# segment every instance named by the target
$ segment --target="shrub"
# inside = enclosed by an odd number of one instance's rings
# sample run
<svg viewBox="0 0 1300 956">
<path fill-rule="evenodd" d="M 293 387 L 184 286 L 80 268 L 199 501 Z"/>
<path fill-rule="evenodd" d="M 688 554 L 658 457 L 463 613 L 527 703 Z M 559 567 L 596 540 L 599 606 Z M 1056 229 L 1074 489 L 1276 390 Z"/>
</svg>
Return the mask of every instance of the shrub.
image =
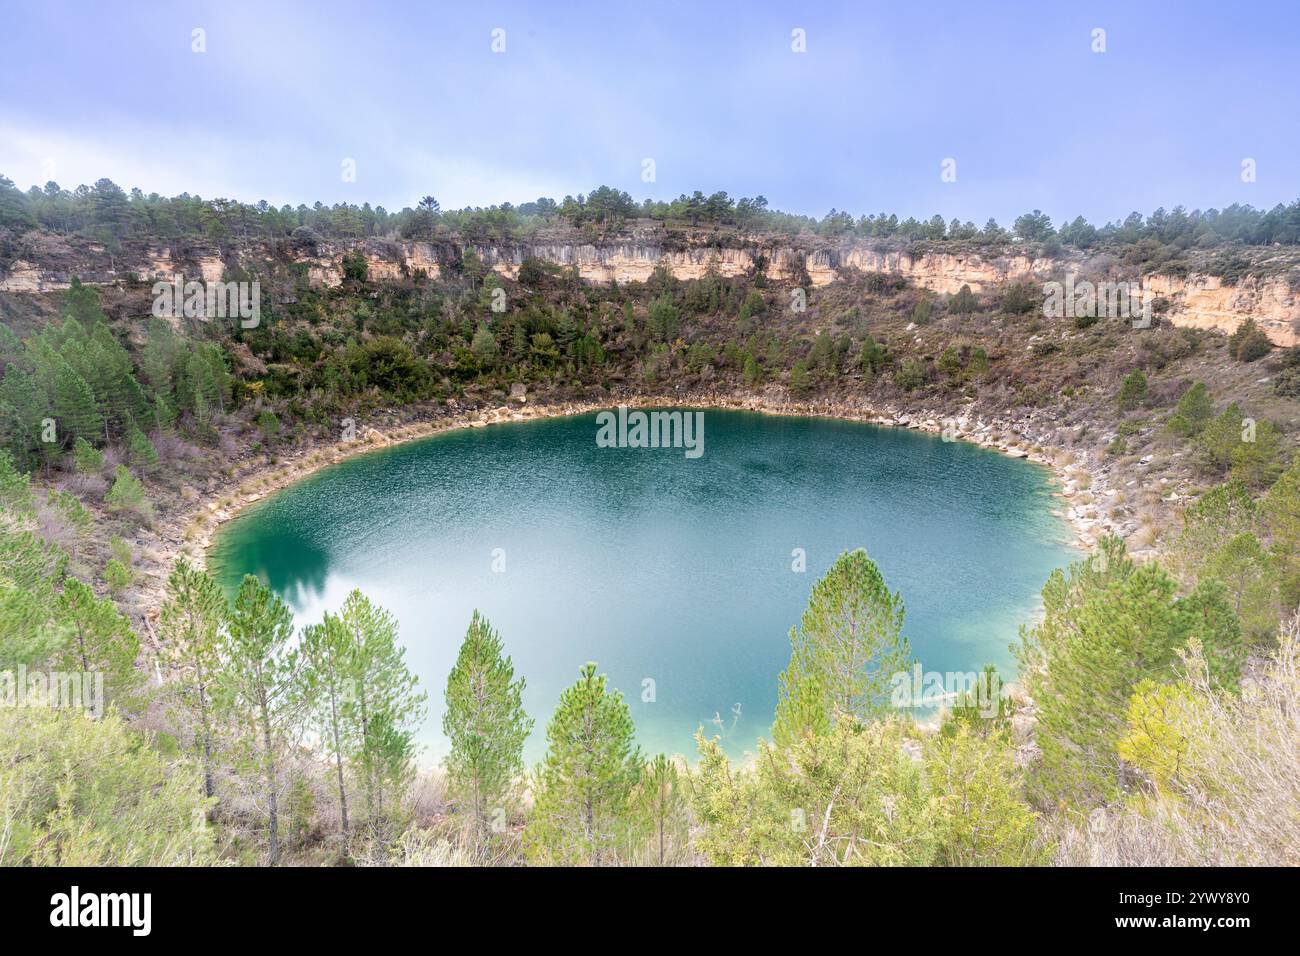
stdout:
<svg viewBox="0 0 1300 956">
<path fill-rule="evenodd" d="M 895 374 L 895 383 L 902 389 L 909 392 L 926 384 L 928 377 L 926 368 L 919 360 L 909 358 L 904 361 L 899 369 Z"/>
<path fill-rule="evenodd" d="M 1014 283 L 1009 285 L 1004 289 L 1001 301 L 1001 307 L 1003 311 L 1010 314 L 1021 315 L 1031 312 L 1042 300 L 1042 295 L 1027 283 Z"/>
<path fill-rule="evenodd" d="M 1182 394 L 1174 413 L 1168 423 L 1169 430 L 1180 437 L 1191 438 L 1199 435 L 1212 418 L 1212 406 L 1206 385 L 1202 382 L 1195 382 Z"/>
<path fill-rule="evenodd" d="M 115 471 L 114 481 L 105 498 L 105 502 L 110 511 L 133 514 L 144 520 L 151 520 L 153 515 L 152 504 L 148 501 L 144 487 L 140 480 L 131 475 L 126 466 L 118 465 Z"/>
<path fill-rule="evenodd" d="M 124 590 L 130 585 L 132 577 L 130 570 L 121 562 L 115 558 L 110 558 L 104 569 L 104 578 L 109 590 L 116 594 Z"/>
<path fill-rule="evenodd" d="M 128 455 L 130 462 L 145 470 L 154 468 L 159 462 L 157 450 L 147 435 L 137 427 L 132 426 L 128 432 L 126 438 Z"/>
<path fill-rule="evenodd" d="M 1266 334 L 1259 328 L 1253 319 L 1247 318 L 1229 338 L 1228 345 L 1230 354 L 1239 361 L 1252 362 L 1266 355 L 1271 351 L 1272 345 Z"/>
<path fill-rule="evenodd" d="M 281 431 L 281 422 L 272 410 L 264 409 L 257 418 L 257 426 L 262 435 L 263 443 L 270 445 Z"/>
<path fill-rule="evenodd" d="M 1121 410 L 1130 410 L 1139 406 L 1146 397 L 1147 389 L 1147 378 L 1141 370 L 1133 370 L 1122 382 L 1118 397 L 1118 403 Z"/>
<path fill-rule="evenodd" d="M 102 471 L 104 466 L 104 457 L 102 453 L 91 445 L 83 437 L 76 437 L 73 451 L 74 459 L 74 466 L 77 472 L 84 474 L 93 474 Z"/>
<path fill-rule="evenodd" d="M 951 378 L 959 376 L 962 370 L 962 366 L 957 349 L 952 346 L 948 346 L 939 357 L 937 365 L 939 371 L 947 377 Z"/>
<path fill-rule="evenodd" d="M 1098 812 L 1085 825 L 1067 830 L 1062 836 L 1056 862 L 1067 865 L 1137 866 L 1275 866 L 1300 864 L 1300 832 L 1293 809 L 1300 804 L 1300 760 L 1296 760 L 1296 741 L 1300 739 L 1300 709 L 1294 705 L 1300 690 L 1300 619 L 1293 618 L 1283 629 L 1279 646 L 1248 694 L 1215 687 L 1202 657 L 1193 650 L 1185 659 L 1178 682 L 1165 685 L 1140 684 L 1129 708 L 1129 724 L 1119 752 L 1148 785 L 1121 805 Z"/>
<path fill-rule="evenodd" d="M 953 313 L 961 315 L 970 314 L 978 309 L 978 301 L 968 285 L 964 284 L 955 295 L 950 296 L 948 303 L 948 310 Z"/>
<path fill-rule="evenodd" d="M 199 773 L 188 761 L 167 762 L 149 741 L 133 733 L 113 710 L 98 720 L 81 711 L 28 708 L 0 708 L 0 819 L 6 820 L 5 839 L 0 840 L 0 865 L 123 866 L 203 865 L 214 862 L 212 832 L 203 822 L 207 808 Z"/>
<path fill-rule="evenodd" d="M 792 395 L 802 397 L 810 391 L 811 385 L 809 373 L 804 361 L 800 359 L 792 368 L 790 373 L 789 388 Z"/>
<path fill-rule="evenodd" d="M 345 254 L 342 258 L 342 272 L 344 280 L 363 282 L 368 278 L 368 266 L 366 258 L 359 250 L 353 253 Z"/>
</svg>

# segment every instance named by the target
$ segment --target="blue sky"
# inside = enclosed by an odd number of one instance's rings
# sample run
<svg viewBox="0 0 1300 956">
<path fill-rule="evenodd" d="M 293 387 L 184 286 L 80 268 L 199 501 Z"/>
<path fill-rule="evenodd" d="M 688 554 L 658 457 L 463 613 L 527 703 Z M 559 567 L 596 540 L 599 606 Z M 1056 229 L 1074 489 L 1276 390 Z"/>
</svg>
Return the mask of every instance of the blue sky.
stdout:
<svg viewBox="0 0 1300 956">
<path fill-rule="evenodd" d="M 574 195 L 606 182 L 640 198 L 725 189 L 733 196 L 764 194 L 776 208 L 820 216 L 832 209 L 1008 222 L 1029 208 L 1098 222 L 1156 208 L 1224 206 L 1240 200 L 1262 208 L 1300 198 L 1299 2 L 1152 2 L 700 3 L 505 3 L 259 2 L 139 3 L 0 1 L 0 171 L 25 188 L 53 177 L 66 188 L 107 175 L 122 187 L 276 203 L 367 201 L 396 210 L 431 192 L 447 207 Z M 205 29 L 207 53 L 191 52 L 193 28 Z M 957 182 L 941 182 L 941 162 L 956 159 Z M 1240 181 L 1244 158 L 1257 161 L 1257 182 Z M 1093 28 L 1106 30 L 1106 53 L 1091 52 Z M 790 50 L 794 28 L 806 30 L 806 54 Z M 640 180 L 645 157 L 656 160 L 656 182 Z M 505 29 L 505 53 L 491 52 L 494 28 Z M 356 160 L 356 182 L 342 181 L 345 158 Z"/>
</svg>

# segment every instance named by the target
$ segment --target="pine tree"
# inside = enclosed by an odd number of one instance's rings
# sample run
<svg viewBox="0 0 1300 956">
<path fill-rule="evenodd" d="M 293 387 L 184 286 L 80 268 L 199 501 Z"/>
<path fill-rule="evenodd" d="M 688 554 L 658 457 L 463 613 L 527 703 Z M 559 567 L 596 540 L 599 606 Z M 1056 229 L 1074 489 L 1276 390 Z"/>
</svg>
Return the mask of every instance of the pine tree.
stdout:
<svg viewBox="0 0 1300 956">
<path fill-rule="evenodd" d="M 476 610 L 447 681 L 443 730 L 451 745 L 445 761 L 451 792 L 468 803 L 474 832 L 479 843 L 486 837 L 489 815 L 507 798 L 514 782 L 523 770 L 523 745 L 534 725 L 522 706 L 523 678 L 516 680 L 510 656 L 504 656 L 501 637 Z"/>
<path fill-rule="evenodd" d="M 51 407 L 46 388 L 36 376 L 28 374 L 17 365 L 10 365 L 5 371 L 0 387 L 0 439 L 11 453 L 16 463 L 25 470 L 30 470 L 43 462 L 47 462 L 57 453 L 58 447 L 42 442 L 43 420 L 51 415 Z"/>
<path fill-rule="evenodd" d="M 357 739 L 346 713 L 359 677 L 357 648 L 347 628 L 337 615 L 326 612 L 320 624 L 309 626 L 303 630 L 302 646 L 306 667 L 304 678 L 312 693 L 315 720 L 323 743 L 334 761 L 339 800 L 342 836 L 347 840 L 350 829 L 344 765 L 355 756 Z"/>
<path fill-rule="evenodd" d="M 133 464 L 145 470 L 155 468 L 158 464 L 159 460 L 156 448 L 148 437 L 142 430 L 132 422 L 128 425 L 126 433 L 126 442 L 129 456 Z"/>
<path fill-rule="evenodd" d="M 676 844 L 684 831 L 686 802 L 676 764 L 664 754 L 659 754 L 645 764 L 637 790 L 636 797 L 639 812 L 648 831 L 654 861 L 659 866 L 666 866 L 669 846 Z"/>
<path fill-rule="evenodd" d="M 1139 369 L 1130 373 L 1123 379 L 1118 396 L 1118 404 L 1121 411 L 1131 410 L 1139 406 L 1145 399 L 1147 392 L 1147 376 Z"/>
<path fill-rule="evenodd" d="M 1300 455 L 1272 486 L 1262 502 L 1262 512 L 1274 559 L 1279 570 L 1282 603 L 1288 607 L 1296 607 L 1300 602 Z"/>
<path fill-rule="evenodd" d="M 93 391 L 87 382 L 61 356 L 54 356 L 51 360 L 50 397 L 54 414 L 60 426 L 60 445 L 80 436 L 89 441 L 104 438 L 104 420 L 97 407 Z"/>
<path fill-rule="evenodd" d="M 285 748 L 301 704 L 297 687 L 300 665 L 297 652 L 289 645 L 294 631 L 289 607 L 254 577 L 246 574 L 236 597 L 220 647 L 221 664 L 217 687 L 220 704 L 250 731 L 245 741 L 252 751 L 254 765 L 262 779 L 261 798 L 269 819 L 269 864 L 275 866 L 280 860 L 279 817 L 279 796 L 280 782 L 278 756 Z"/>
<path fill-rule="evenodd" d="M 597 676 L 595 663 L 582 667 L 579 680 L 563 692 L 547 730 L 548 750 L 536 773 L 534 811 L 525 831 L 525 852 L 531 862 L 564 865 L 599 865 L 612 861 L 617 847 L 625 840 L 630 821 L 631 797 L 639 779 L 642 760 L 634 741 L 634 727 L 629 709 L 620 692 L 608 690 L 605 675 Z"/>
<path fill-rule="evenodd" d="M 496 338 L 486 324 L 480 324 L 471 341 L 471 350 L 484 366 L 490 368 L 496 360 L 499 351 Z"/>
<path fill-rule="evenodd" d="M 75 440 L 73 452 L 74 458 L 74 466 L 77 472 L 83 474 L 97 474 L 104 469 L 104 455 L 83 438 L 79 437 Z"/>
<path fill-rule="evenodd" d="M 126 466 L 118 465 L 115 471 L 114 481 L 105 497 L 105 503 L 111 511 L 134 513 L 147 521 L 152 517 L 152 506 L 147 498 L 143 484 L 129 472 Z"/>
<path fill-rule="evenodd" d="M 884 711 L 890 705 L 890 693 L 895 675 L 906 671 L 910 663 L 910 649 L 901 632 L 905 612 L 900 595 L 889 592 L 877 566 L 862 548 L 842 554 L 814 588 L 798 629 L 791 629 L 791 661 L 781 680 L 774 733 L 777 744 L 786 745 L 808 732 L 824 732 L 841 714 L 863 721 Z"/>
<path fill-rule="evenodd" d="M 925 772 L 904 750 L 905 728 L 899 720 L 878 720 L 864 725 L 842 716 L 825 735 L 805 735 L 781 750 L 761 741 L 751 770 L 735 770 L 717 742 L 696 735 L 701 758 L 690 778 L 689 796 L 699 830 L 694 847 L 715 866 L 841 866 L 932 865 L 937 848 L 936 802 L 927 788 Z"/>
<path fill-rule="evenodd" d="M 66 636 L 54 621 L 57 603 L 56 584 L 64 577 L 69 561 L 67 554 L 38 534 L 36 502 L 28 476 L 18 470 L 7 452 L 0 451 L 0 672 L 22 665 L 35 666 L 44 663 L 56 654 Z"/>
<path fill-rule="evenodd" d="M 82 675 L 103 674 L 104 700 L 130 708 L 139 703 L 133 698 L 141 683 L 135 664 L 139 651 L 139 643 L 127 620 L 118 610 L 110 598 L 98 599 L 88 585 L 70 576 L 64 581 L 57 607 L 58 620 L 67 634 L 59 662 L 61 671 L 80 671 Z"/>
<path fill-rule="evenodd" d="M 811 387 L 809 372 L 803 360 L 798 360 L 791 369 L 789 380 L 789 389 L 792 396 L 801 397 L 807 394 Z"/>
<path fill-rule="evenodd" d="M 1168 423 L 1169 430 L 1180 437 L 1193 438 L 1201 433 L 1213 416 L 1213 409 L 1206 385 L 1202 382 L 1194 382 L 1182 395 L 1173 414 Z"/>
<path fill-rule="evenodd" d="M 1063 799 L 1082 809 L 1117 798 L 1129 781 L 1116 747 L 1126 730 L 1125 712 L 1135 686 L 1144 679 L 1165 680 L 1173 678 L 1179 652 L 1195 637 L 1216 666 L 1215 678 L 1229 687 L 1235 682 L 1242 655 L 1240 628 L 1221 588 L 1207 582 L 1186 598 L 1178 599 L 1176 581 L 1156 563 L 1135 565 L 1118 538 L 1102 540 L 1098 554 L 1071 566 L 1066 574 L 1054 571 L 1043 591 L 1044 617 L 1040 625 L 1024 630 L 1018 652 L 1023 683 L 1037 709 L 1036 739 L 1042 754 L 1031 783 L 1035 796 L 1047 805 Z"/>
<path fill-rule="evenodd" d="M 203 772 L 204 796 L 214 797 L 213 759 L 214 739 L 213 690 L 218 668 L 221 633 L 229 613 L 227 602 L 215 580 L 206 571 L 196 568 L 183 556 L 178 561 L 168 579 L 167 597 L 159 616 L 159 630 L 163 645 L 162 650 L 192 725 L 194 746 Z"/>
<path fill-rule="evenodd" d="M 176 383 L 181 376 L 186 360 L 185 343 L 168 321 L 156 317 L 149 320 L 146 341 L 142 351 L 141 366 L 145 379 L 156 395 L 171 398 Z"/>
<path fill-rule="evenodd" d="M 85 286 L 77 276 L 72 276 L 68 289 L 65 294 L 62 312 L 65 322 L 75 322 L 83 326 L 90 325 L 98 321 L 104 321 L 106 317 L 99 302 L 98 294 L 93 287 Z"/>
<path fill-rule="evenodd" d="M 651 302 L 648 315 L 648 328 L 651 335 L 659 342 L 670 342 L 677 337 L 680 326 L 680 319 L 678 311 L 669 293 L 665 293 Z"/>
<path fill-rule="evenodd" d="M 182 408 L 192 413 L 200 424 L 209 424 L 216 413 L 223 413 L 230 399 L 231 377 L 220 347 L 214 343 L 198 343 L 190 352 L 185 364 L 181 383 L 177 388 L 179 404 Z"/>
<path fill-rule="evenodd" d="M 370 832 L 382 848 L 387 837 L 389 816 L 398 807 L 385 805 L 391 795 L 401 792 L 413 771 L 413 735 L 425 716 L 425 694 L 417 690 L 417 681 L 404 663 L 405 650 L 399 646 L 397 621 L 390 612 L 374 604 L 359 591 L 353 590 L 345 601 L 338 617 L 347 632 L 355 653 L 355 691 L 345 711 L 357 737 L 355 761 L 361 776 Z"/>
</svg>

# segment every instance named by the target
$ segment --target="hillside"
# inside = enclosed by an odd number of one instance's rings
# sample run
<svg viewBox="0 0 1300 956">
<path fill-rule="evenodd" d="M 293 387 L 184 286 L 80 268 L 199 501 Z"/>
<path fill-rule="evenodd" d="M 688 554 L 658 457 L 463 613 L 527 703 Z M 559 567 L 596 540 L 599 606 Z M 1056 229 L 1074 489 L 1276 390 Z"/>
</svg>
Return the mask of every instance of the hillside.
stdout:
<svg viewBox="0 0 1300 956">
<path fill-rule="evenodd" d="M 1069 572 L 1084 604 L 1059 603 L 1067 580 L 1055 574 L 1043 590 L 1047 620 L 1025 634 L 1023 681 L 994 725 L 949 738 L 884 720 L 851 741 L 858 770 L 880 765 L 881 754 L 920 754 L 940 768 L 973 758 L 1006 803 L 980 813 L 1009 816 L 1015 838 L 976 850 L 951 834 L 941 851 L 918 845 L 918 861 L 1085 861 L 1194 862 L 1294 857 L 1289 830 L 1266 852 L 1251 834 L 1268 828 L 1267 800 L 1286 799 L 1288 781 L 1247 793 L 1240 829 L 1181 844 L 1143 811 L 1147 796 L 1199 833 L 1214 825 L 1199 804 L 1224 765 L 1255 758 L 1232 750 L 1203 754 L 1185 804 L 1156 789 L 1161 764 L 1143 751 L 1128 755 L 1118 771 L 1078 776 L 1070 747 L 1080 732 L 1109 768 L 1139 675 L 1170 675 L 1189 634 L 1205 634 L 1216 673 L 1258 675 L 1285 694 L 1289 615 L 1300 601 L 1294 449 L 1300 430 L 1300 349 L 1269 341 L 1286 330 L 1256 305 L 1290 309 L 1287 249 L 1255 249 L 1258 275 L 1174 278 L 1149 323 L 1105 315 L 1044 316 L 1044 275 L 1123 275 L 1106 253 L 960 253 L 957 246 L 779 237 L 711 243 L 706 229 L 680 244 L 650 223 L 617 240 L 486 243 L 377 237 L 185 240 L 133 235 L 113 243 L 29 228 L 12 247 L 0 300 L 1 611 L 10 629 L 6 661 L 55 661 L 45 637 L 89 626 L 130 730 L 201 743 L 183 691 L 195 670 L 175 660 L 185 584 L 177 569 L 201 566 L 211 530 L 248 503 L 342 456 L 445 429 L 626 404 L 680 404 L 834 416 L 926 429 L 1041 462 L 1055 472 L 1064 512 L 1102 567 L 1084 561 Z M 268 795 L 298 800 L 293 835 L 269 844 L 269 859 L 302 862 L 462 859 L 485 848 L 459 828 L 465 806 L 402 757 L 389 780 L 404 816 L 370 813 L 364 843 L 335 832 L 333 785 L 317 754 L 287 742 L 267 748 L 288 769 L 261 793 L 260 772 L 232 758 L 204 788 L 217 824 L 183 846 L 192 859 L 262 860 Z M 1153 634 L 1169 644 L 1118 676 L 1103 696 L 1072 697 L 1073 658 L 1045 660 L 1053 627 L 1095 629 L 1070 653 L 1103 655 Z M 199 282 L 258 282 L 257 318 L 157 315 L 154 281 L 177 273 Z M 695 836 L 673 838 L 672 860 L 691 863 L 758 860 L 745 814 L 719 818 L 703 803 L 691 810 Z M 489 848 L 497 863 L 568 856 L 567 843 L 539 843 L 522 808 Z M 1218 684 L 1190 682 L 1185 692 L 1228 709 L 1195 717 L 1220 729 L 1275 720 L 1269 706 L 1225 704 Z M 726 761 L 705 742 L 682 778 L 737 802 Z M 775 745 L 816 764 L 849 727 L 795 744 L 777 724 Z M 252 577 L 234 615 L 277 603 Z M 1100 838 L 1081 819 L 1098 809 L 1125 828 Z M 165 777 L 198 802 L 192 762 Z M 1286 761 L 1286 730 L 1271 723 L 1268 761 Z M 1135 607 L 1167 624 L 1116 631 Z M 777 835 L 782 860 L 799 861 L 805 851 Z M 225 726 L 215 734 L 233 754 L 243 738 Z M 761 779 L 737 770 L 735 787 L 760 787 Z M 603 679 L 583 672 L 588 693 L 603 694 Z M 910 755 L 899 769 L 908 781 L 918 772 Z M 256 719 L 255 710 L 234 708 L 230 719 Z"/>
</svg>

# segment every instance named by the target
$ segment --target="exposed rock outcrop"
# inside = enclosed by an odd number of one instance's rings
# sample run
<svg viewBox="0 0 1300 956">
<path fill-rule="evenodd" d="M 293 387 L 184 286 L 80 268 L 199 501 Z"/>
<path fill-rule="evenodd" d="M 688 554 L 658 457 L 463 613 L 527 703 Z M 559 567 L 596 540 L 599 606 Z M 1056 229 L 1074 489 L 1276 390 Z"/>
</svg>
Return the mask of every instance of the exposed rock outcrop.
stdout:
<svg viewBox="0 0 1300 956">
<path fill-rule="evenodd" d="M 563 268 L 575 268 L 582 279 L 598 283 L 647 281 L 661 264 L 680 280 L 700 279 L 711 269 L 725 278 L 752 272 L 762 260 L 768 276 L 777 281 L 800 281 L 805 271 L 813 287 L 828 285 L 849 270 L 904 277 L 919 287 L 948 295 L 968 284 L 976 292 L 991 290 L 1008 281 L 1042 282 L 1074 273 L 1126 282 L 1141 281 L 1152 294 L 1168 301 L 1167 318 L 1176 325 L 1231 332 L 1246 318 L 1254 318 L 1277 346 L 1300 344 L 1300 297 L 1285 274 L 1248 275 L 1231 284 L 1216 276 L 1192 273 L 1186 276 L 1122 274 L 1108 261 L 1077 256 L 1054 260 L 1013 253 L 1001 256 L 930 251 L 915 253 L 868 242 L 818 242 L 811 249 L 768 237 L 735 237 L 727 244 L 672 245 L 661 239 L 640 236 L 598 243 L 544 239 L 529 243 L 461 243 L 378 239 L 281 244 L 277 247 L 250 245 L 233 254 L 210 248 L 151 245 L 135 255 L 109 256 L 102 246 L 88 244 L 77 250 L 57 239 L 38 246 L 0 271 L 0 292 L 36 293 L 66 288 L 73 273 L 91 283 L 108 283 L 133 275 L 149 281 L 178 274 L 208 281 L 219 280 L 236 261 L 281 260 L 305 269 L 309 282 L 330 287 L 342 281 L 342 256 L 360 251 L 366 259 L 370 278 L 395 280 L 421 272 L 435 278 L 471 250 L 491 269 L 513 279 L 530 256 Z"/>
</svg>

